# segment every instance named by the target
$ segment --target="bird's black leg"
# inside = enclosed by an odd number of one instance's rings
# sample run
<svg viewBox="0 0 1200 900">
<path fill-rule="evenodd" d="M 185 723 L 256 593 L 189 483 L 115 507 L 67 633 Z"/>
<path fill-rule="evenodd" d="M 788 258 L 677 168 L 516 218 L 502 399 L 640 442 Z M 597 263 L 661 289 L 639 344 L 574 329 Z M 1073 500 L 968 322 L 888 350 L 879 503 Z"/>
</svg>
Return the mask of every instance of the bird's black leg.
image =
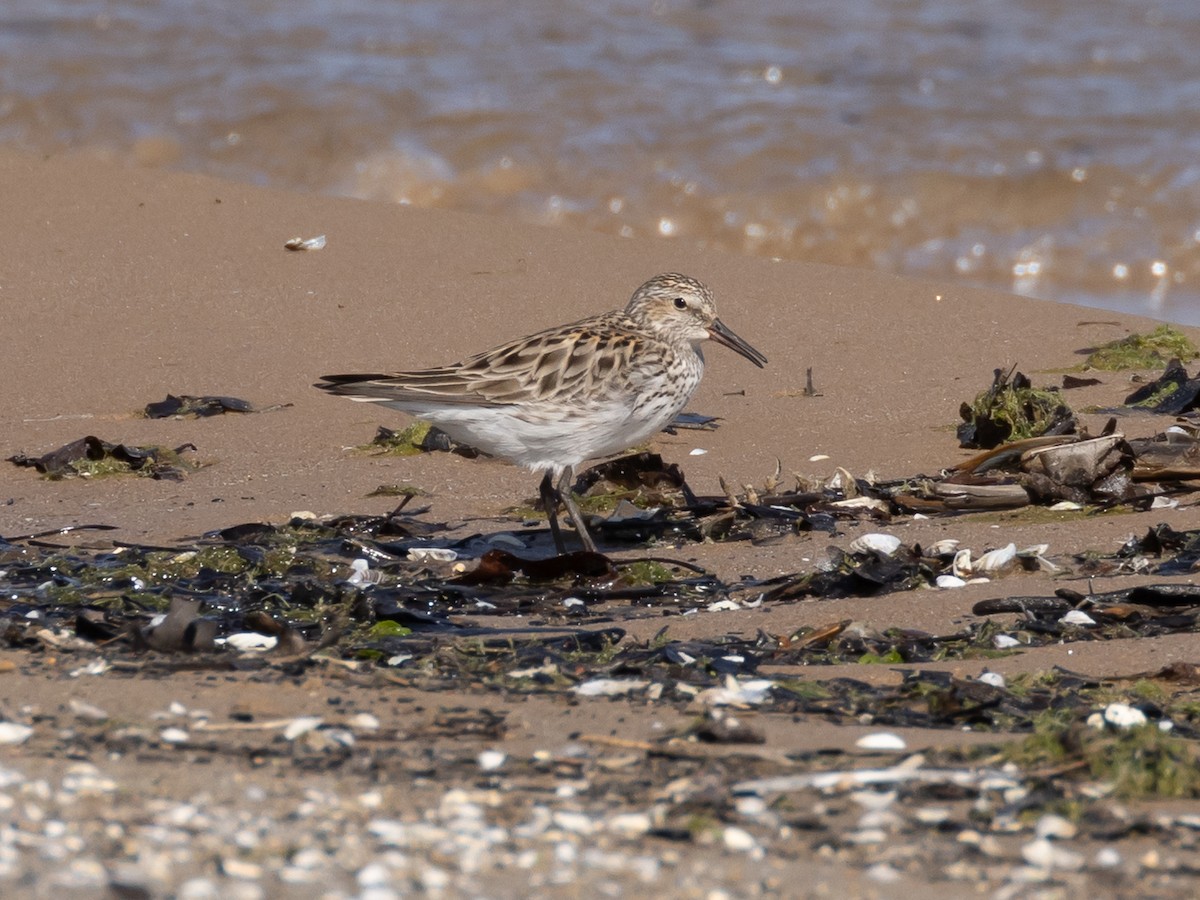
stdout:
<svg viewBox="0 0 1200 900">
<path fill-rule="evenodd" d="M 557 493 L 566 507 L 579 539 L 585 550 L 593 553 L 598 552 L 596 546 L 585 525 L 581 514 L 570 490 L 573 474 L 572 467 L 568 466 L 564 469 L 557 486 Z"/>
<path fill-rule="evenodd" d="M 557 510 L 559 499 L 559 494 L 552 482 L 550 472 L 547 471 L 539 487 L 540 496 L 547 515 L 553 539 L 558 553 L 562 554 L 566 552 L 565 547 L 557 517 Z"/>
</svg>

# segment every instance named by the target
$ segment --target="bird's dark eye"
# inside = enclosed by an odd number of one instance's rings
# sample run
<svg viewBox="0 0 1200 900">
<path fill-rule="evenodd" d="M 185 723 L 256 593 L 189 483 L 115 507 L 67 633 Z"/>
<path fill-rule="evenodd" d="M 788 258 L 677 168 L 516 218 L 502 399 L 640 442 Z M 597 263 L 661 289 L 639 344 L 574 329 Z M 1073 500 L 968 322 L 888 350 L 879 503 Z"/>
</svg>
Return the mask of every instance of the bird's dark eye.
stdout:
<svg viewBox="0 0 1200 900">
<path fill-rule="evenodd" d="M 681 297 L 676 297 L 673 302 L 676 309 L 681 310 L 685 310 L 687 307 L 687 303 L 685 299 Z"/>
</svg>

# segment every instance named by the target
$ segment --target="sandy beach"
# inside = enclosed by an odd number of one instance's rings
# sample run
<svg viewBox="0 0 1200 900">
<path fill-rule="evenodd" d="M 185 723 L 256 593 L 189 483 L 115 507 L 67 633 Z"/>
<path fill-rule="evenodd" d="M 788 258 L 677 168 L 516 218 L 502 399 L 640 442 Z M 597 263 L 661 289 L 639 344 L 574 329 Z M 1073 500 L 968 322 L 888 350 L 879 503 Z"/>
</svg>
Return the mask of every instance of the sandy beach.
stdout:
<svg viewBox="0 0 1200 900">
<path fill-rule="evenodd" d="M 401 428 L 409 418 L 329 397 L 311 387 L 323 373 L 411 369 L 449 362 L 509 338 L 625 304 L 633 289 L 656 272 L 685 271 L 714 288 L 723 320 L 771 360 L 763 371 L 715 345 L 690 411 L 720 418 L 718 429 L 659 435 L 651 448 L 682 467 L 698 494 L 763 483 L 779 467 L 785 478 L 932 476 L 970 456 L 954 438 L 959 406 L 1014 364 L 1039 384 L 1055 384 L 1090 348 L 1157 325 L 1139 317 L 855 269 L 739 257 L 654 239 L 626 240 L 475 215 L 286 192 L 63 155 L 44 158 L 0 153 L 0 281 L 6 385 L 0 396 L 0 456 L 39 455 L 88 434 L 126 445 L 193 446 L 201 466 L 178 481 L 134 477 L 46 480 L 30 469 L 0 463 L 0 538 L 99 523 L 115 529 L 53 537 L 60 544 L 182 546 L 208 532 L 248 522 L 284 524 L 296 513 L 386 515 L 397 498 L 367 496 L 380 485 L 411 484 L 452 536 L 523 531 L 507 510 L 532 504 L 537 479 L 505 462 L 437 452 L 402 458 L 355 453 L 382 426 Z M 842 793 L 755 805 L 732 787 L 747 778 L 834 768 L 886 767 L 927 751 L 943 754 L 1015 737 L 953 728 L 886 728 L 903 738 L 905 751 L 872 753 L 855 746 L 872 723 L 741 708 L 763 742 L 649 749 L 697 716 L 681 699 L 508 691 L 470 680 L 432 690 L 386 674 L 386 667 L 141 671 L 135 666 L 78 674 L 110 650 L 71 643 L 0 648 L 0 719 L 33 727 L 28 740 L 0 749 L 8 832 L 0 841 L 0 888 L 11 896 L 95 896 L 118 884 L 141 896 L 380 896 L 423 891 L 448 896 L 590 896 L 632 891 L 671 896 L 894 896 L 916 888 L 931 896 L 1117 896 L 1152 883 L 1156 897 L 1193 894 L 1196 845 L 1174 821 L 1200 816 L 1197 800 L 1122 801 L 1127 820 L 1160 824 L 1099 835 L 1081 826 L 1049 843 L 1078 853 L 1082 862 L 1049 865 L 1040 881 L 1024 847 L 1043 838 L 1015 812 L 1010 831 L 968 831 L 971 798 L 957 788 L 918 805 L 948 809 L 945 828 L 920 827 L 904 797 L 872 826 L 859 820 L 872 809 Z M 954 539 L 976 551 L 1045 544 L 1064 574 L 1024 573 L 964 588 L 770 604 L 691 615 L 615 615 L 628 643 L 651 642 L 665 624 L 676 641 L 789 634 L 850 619 L 859 627 L 945 634 L 978 621 L 971 606 L 987 598 L 1108 590 L 1163 581 L 1152 575 L 1076 576 L 1079 554 L 1109 554 L 1163 521 L 1180 531 L 1200 525 L 1188 494 L 1177 508 L 1101 515 L 1003 514 L 840 522 L 836 535 L 813 531 L 772 542 L 687 543 L 654 550 L 698 565 L 729 583 L 811 571 L 862 534 L 886 529 L 911 545 Z M 972 680 L 986 670 L 1008 677 L 1054 669 L 1108 681 L 1195 659 L 1194 632 L 1130 639 L 1054 643 L 999 658 L 966 658 L 921 664 L 761 667 L 757 677 L 895 685 L 914 667 Z M 264 411 L 207 418 L 145 419 L 139 410 L 169 394 L 236 396 Z M 1129 373 L 1105 372 L 1069 399 L 1094 434 L 1130 391 Z M 338 751 L 240 725 L 314 716 L 349 730 L 359 741 Z M 715 819 L 689 836 L 640 827 L 676 791 L 713 803 L 695 813 Z M 1127 414 L 1118 425 L 1130 437 L 1150 437 L 1165 425 L 1150 414 Z M 323 250 L 289 253 L 285 240 L 326 235 Z M 485 750 L 505 754 L 496 769 L 477 760 Z M 187 740 L 162 739 L 171 726 L 191 733 Z M 120 728 L 151 736 L 121 744 Z M 810 368 L 818 396 L 803 395 Z M 645 552 L 615 547 L 614 559 Z M 415 837 L 416 823 L 441 836 Z"/>
</svg>

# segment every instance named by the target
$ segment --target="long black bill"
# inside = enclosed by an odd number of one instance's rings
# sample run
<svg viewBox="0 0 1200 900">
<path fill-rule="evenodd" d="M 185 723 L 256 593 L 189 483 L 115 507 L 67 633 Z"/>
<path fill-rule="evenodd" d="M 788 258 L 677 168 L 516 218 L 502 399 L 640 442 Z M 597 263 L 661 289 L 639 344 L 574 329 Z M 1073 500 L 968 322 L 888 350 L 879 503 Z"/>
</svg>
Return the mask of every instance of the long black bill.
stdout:
<svg viewBox="0 0 1200 900">
<path fill-rule="evenodd" d="M 766 364 L 767 358 L 728 328 L 719 319 L 715 319 L 709 327 L 709 335 L 715 341 L 733 350 L 761 368 Z"/>
</svg>

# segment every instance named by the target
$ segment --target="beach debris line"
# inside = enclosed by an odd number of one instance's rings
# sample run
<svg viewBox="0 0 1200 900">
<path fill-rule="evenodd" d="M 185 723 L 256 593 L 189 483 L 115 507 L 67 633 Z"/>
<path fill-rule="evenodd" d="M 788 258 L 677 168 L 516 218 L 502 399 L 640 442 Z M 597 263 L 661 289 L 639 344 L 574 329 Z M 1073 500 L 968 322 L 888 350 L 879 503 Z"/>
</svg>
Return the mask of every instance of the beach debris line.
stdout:
<svg viewBox="0 0 1200 900">
<path fill-rule="evenodd" d="M 500 652 L 517 654 L 511 668 L 543 671 L 550 648 L 611 655 L 619 645 L 622 677 L 645 665 L 641 652 L 623 645 L 624 630 L 612 624 L 623 616 L 707 614 L 803 599 L 877 595 L 934 584 L 945 575 L 964 581 L 1052 566 L 1042 545 L 1021 550 L 1010 544 L 976 556 L 951 539 L 923 548 L 870 538 L 852 553 L 829 547 L 827 563 L 810 572 L 728 583 L 685 561 L 656 556 L 614 561 L 601 554 L 581 552 L 543 559 L 495 549 L 485 551 L 474 565 L 456 554 L 430 554 L 442 530 L 403 512 L 386 517 L 296 518 L 284 526 L 247 522 L 175 548 L 123 544 L 106 551 L 59 546 L 40 537 L 0 543 L 0 590 L 7 599 L 4 638 L 10 645 L 43 644 L 65 653 L 102 645 L 116 652 L 144 651 L 220 659 L 222 666 L 264 665 L 263 641 L 238 636 L 253 632 L 276 641 L 268 656 L 309 656 L 321 647 L 327 657 L 404 669 L 446 652 L 447 641 L 461 638 L 474 644 L 457 648 L 463 665 L 483 664 Z M 688 682 L 699 689 L 728 688 L 717 675 L 753 679 L 763 659 L 777 666 L 823 663 L 916 663 L 1074 640 L 1101 640 L 1198 631 L 1200 588 L 1184 584 L 1137 587 L 1126 593 L 1085 596 L 1062 590 L 1047 598 L 1008 596 L 975 605 L 976 616 L 1019 615 L 1011 624 L 983 619 L 946 634 L 870 628 L 832 615 L 829 625 L 788 634 L 720 638 L 720 642 L 653 641 L 643 649 L 676 672 L 700 666 L 712 679 Z M 1178 571 L 1194 562 L 1200 547 L 1200 532 L 1178 532 L 1162 526 L 1110 558 L 1077 559 L 1077 567 L 1108 565 L 1110 571 Z M 482 539 L 472 536 L 455 543 L 465 553 Z M 585 669 L 563 663 L 563 671 L 579 676 Z M 611 677 L 607 663 L 593 671 Z"/>
<path fill-rule="evenodd" d="M 197 449 L 194 444 L 187 443 L 172 449 L 155 446 L 142 447 L 105 441 L 93 435 L 89 435 L 37 457 L 18 454 L 8 458 L 14 465 L 33 468 L 50 480 L 71 477 L 96 477 L 134 473 L 156 479 L 181 480 L 187 472 L 198 467 L 183 458 L 183 454 Z"/>
</svg>

